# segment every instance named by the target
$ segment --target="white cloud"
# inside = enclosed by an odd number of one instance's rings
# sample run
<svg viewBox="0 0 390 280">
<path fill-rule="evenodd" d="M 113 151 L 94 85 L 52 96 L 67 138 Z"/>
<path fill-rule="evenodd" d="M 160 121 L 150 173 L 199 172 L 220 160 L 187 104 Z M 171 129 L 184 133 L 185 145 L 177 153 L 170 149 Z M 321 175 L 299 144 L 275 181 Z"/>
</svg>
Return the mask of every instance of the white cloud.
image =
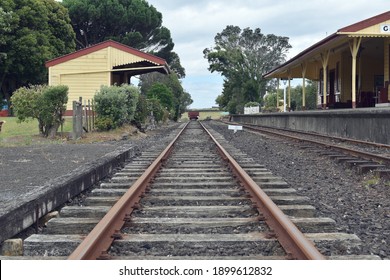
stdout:
<svg viewBox="0 0 390 280">
<path fill-rule="evenodd" d="M 289 37 L 292 48 L 288 56 L 290 58 L 341 28 L 384 12 L 388 9 L 388 0 L 372 0 L 368 3 L 364 0 L 345 1 L 335 0 L 308 1 L 304 0 L 223 0 L 200 0 L 196 1 L 174 0 L 146 0 L 163 14 L 163 25 L 170 29 L 175 46 L 174 50 L 179 54 L 182 64 L 186 69 L 187 77 L 183 80 L 183 84 L 192 96 L 194 103 L 191 107 L 210 107 L 214 105 L 215 99 L 221 92 L 223 79 L 217 75 L 209 74 L 207 61 L 203 56 L 203 50 L 213 46 L 215 35 L 220 32 L 228 25 L 236 25 L 242 28 L 260 28 L 264 34 L 272 34 Z"/>
</svg>

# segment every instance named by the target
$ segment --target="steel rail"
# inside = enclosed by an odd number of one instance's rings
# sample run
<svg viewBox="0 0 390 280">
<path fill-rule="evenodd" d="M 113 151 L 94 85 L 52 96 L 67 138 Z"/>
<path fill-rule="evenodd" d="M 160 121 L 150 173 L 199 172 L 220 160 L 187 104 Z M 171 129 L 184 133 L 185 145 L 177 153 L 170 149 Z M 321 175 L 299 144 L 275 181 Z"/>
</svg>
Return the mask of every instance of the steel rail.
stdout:
<svg viewBox="0 0 390 280">
<path fill-rule="evenodd" d="M 289 256 L 295 259 L 306 260 L 322 260 L 326 259 L 318 250 L 311 241 L 309 241 L 299 229 L 295 225 L 279 208 L 248 174 L 240 166 L 218 142 L 210 132 L 202 125 L 202 126 L 215 143 L 219 152 L 228 163 L 233 171 L 239 179 L 242 184 L 250 193 L 257 206 L 265 217 L 265 221 L 275 233 L 278 240 Z"/>
<path fill-rule="evenodd" d="M 342 147 L 328 143 L 323 142 L 299 137 L 273 131 L 263 128 L 254 127 L 246 125 L 243 125 L 243 127 L 256 132 L 261 132 L 292 139 L 297 141 L 310 143 L 323 146 L 337 150 L 358 157 L 369 160 L 372 160 L 376 162 L 381 164 L 385 163 L 390 164 L 390 158 L 388 157 L 383 156 L 367 152 L 357 150 L 345 147 Z"/>
<path fill-rule="evenodd" d="M 188 122 L 178 134 L 157 158 L 108 212 L 103 218 L 86 237 L 70 256 L 69 255 L 68 260 L 93 260 L 98 259 L 106 253 L 114 240 L 121 237 L 120 230 L 124 225 L 127 215 L 131 214 L 151 181 L 171 152 L 175 143 L 187 126 Z"/>
<path fill-rule="evenodd" d="M 268 126 L 258 125 L 246 124 L 242 124 L 243 126 L 244 127 L 256 130 L 257 129 L 262 129 L 268 131 L 268 129 L 277 129 L 277 130 L 300 134 L 305 135 L 322 138 L 328 139 L 332 139 L 337 140 L 343 142 L 348 142 L 358 144 L 366 145 L 378 148 L 383 148 L 390 149 L 390 145 L 386 144 L 372 142 L 360 140 L 349 138 L 334 136 L 330 136 L 311 132 L 303 131 L 299 131 L 291 129 L 283 128 L 277 128 Z"/>
</svg>

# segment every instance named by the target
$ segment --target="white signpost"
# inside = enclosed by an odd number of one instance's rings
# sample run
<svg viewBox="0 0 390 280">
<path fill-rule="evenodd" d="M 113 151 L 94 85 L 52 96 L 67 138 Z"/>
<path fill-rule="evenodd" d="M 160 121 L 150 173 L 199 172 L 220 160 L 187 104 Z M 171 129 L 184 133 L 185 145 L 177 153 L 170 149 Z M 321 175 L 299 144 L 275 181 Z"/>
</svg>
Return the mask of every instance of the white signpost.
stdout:
<svg viewBox="0 0 390 280">
<path fill-rule="evenodd" d="M 243 130 L 243 127 L 241 126 L 233 125 L 229 125 L 228 128 L 230 130 L 234 130 L 234 134 L 235 133 L 239 130 Z"/>
</svg>

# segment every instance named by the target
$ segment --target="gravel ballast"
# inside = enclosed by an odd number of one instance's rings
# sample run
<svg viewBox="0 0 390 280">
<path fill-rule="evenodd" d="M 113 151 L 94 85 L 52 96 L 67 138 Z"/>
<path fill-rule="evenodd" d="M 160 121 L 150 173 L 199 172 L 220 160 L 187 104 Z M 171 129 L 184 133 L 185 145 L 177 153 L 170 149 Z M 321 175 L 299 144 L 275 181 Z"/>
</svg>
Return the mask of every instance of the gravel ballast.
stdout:
<svg viewBox="0 0 390 280">
<path fill-rule="evenodd" d="M 280 176 L 302 195 L 311 198 L 311 203 L 319 212 L 319 216 L 332 218 L 337 222 L 339 231 L 356 234 L 363 242 L 363 253 L 377 255 L 384 259 L 390 259 L 390 183 L 374 178 L 372 174 L 359 175 L 356 171 L 347 168 L 326 157 L 305 149 L 301 149 L 299 145 L 280 139 L 266 137 L 262 135 L 241 131 L 228 130 L 228 125 L 215 122 L 208 122 L 210 126 L 225 137 L 232 145 L 246 153 L 257 162 L 265 165 L 275 176 Z"/>
</svg>

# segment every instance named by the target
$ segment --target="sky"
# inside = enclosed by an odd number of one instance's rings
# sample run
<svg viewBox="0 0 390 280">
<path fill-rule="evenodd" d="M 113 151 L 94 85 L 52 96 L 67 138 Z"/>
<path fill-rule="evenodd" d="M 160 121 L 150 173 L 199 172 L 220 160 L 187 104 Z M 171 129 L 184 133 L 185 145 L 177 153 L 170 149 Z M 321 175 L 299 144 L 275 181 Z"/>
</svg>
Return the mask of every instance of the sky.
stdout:
<svg viewBox="0 0 390 280">
<path fill-rule="evenodd" d="M 175 46 L 173 51 L 177 52 L 186 71 L 186 76 L 182 81 L 183 88 L 190 93 L 194 103 L 189 107 L 200 109 L 215 106 L 215 98 L 222 93 L 223 77 L 218 73 L 211 73 L 208 69 L 209 65 L 207 60 L 203 56 L 203 49 L 214 47 L 214 37 L 229 25 L 235 25 L 243 29 L 248 27 L 252 29 L 260 28 L 263 34 L 272 34 L 289 37 L 289 41 L 292 46 L 287 56 L 291 58 L 297 54 L 341 28 L 390 10 L 389 0 L 254 0 L 197 0 L 193 1 L 183 0 L 146 0 L 149 4 L 154 6 L 163 16 L 163 25 L 169 29 Z"/>
</svg>

